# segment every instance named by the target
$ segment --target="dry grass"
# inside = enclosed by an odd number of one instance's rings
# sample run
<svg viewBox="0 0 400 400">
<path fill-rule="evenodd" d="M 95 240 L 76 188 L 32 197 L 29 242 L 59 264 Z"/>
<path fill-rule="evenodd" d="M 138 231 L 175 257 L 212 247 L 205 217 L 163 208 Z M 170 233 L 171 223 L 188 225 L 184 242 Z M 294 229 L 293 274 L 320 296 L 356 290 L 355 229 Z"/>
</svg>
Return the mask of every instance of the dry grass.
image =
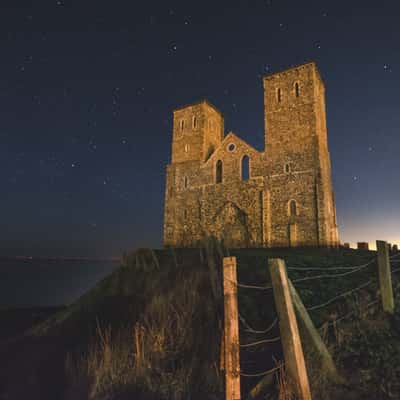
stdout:
<svg viewBox="0 0 400 400">
<path fill-rule="evenodd" d="M 285 366 L 281 362 L 277 364 L 280 369 L 280 373 L 278 375 L 278 387 L 279 389 L 278 400 L 296 400 L 296 398 L 293 390 L 293 386 L 289 381 Z"/>
<path fill-rule="evenodd" d="M 66 368 L 72 386 L 78 387 L 86 386 L 87 398 L 95 400 L 118 397 L 122 393 L 128 393 L 140 390 L 152 397 L 179 400 L 190 398 L 193 390 L 193 383 L 196 379 L 194 372 L 195 366 L 198 362 L 193 351 L 196 347 L 196 336 L 194 320 L 201 304 L 199 296 L 199 286 L 203 278 L 202 274 L 198 273 L 182 281 L 178 285 L 168 292 L 155 295 L 145 309 L 142 320 L 129 328 L 113 333 L 110 326 L 102 327 L 98 324 L 96 338 L 87 354 L 74 362 L 71 356 L 67 357 Z"/>
</svg>

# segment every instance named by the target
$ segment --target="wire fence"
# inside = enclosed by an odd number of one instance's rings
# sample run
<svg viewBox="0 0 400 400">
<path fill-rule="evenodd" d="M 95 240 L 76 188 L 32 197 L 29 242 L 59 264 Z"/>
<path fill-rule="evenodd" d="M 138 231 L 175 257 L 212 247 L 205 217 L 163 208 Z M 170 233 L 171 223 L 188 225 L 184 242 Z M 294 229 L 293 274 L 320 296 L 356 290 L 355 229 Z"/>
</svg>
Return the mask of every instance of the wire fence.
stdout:
<svg viewBox="0 0 400 400">
<path fill-rule="evenodd" d="M 337 300 L 341 298 L 345 297 L 357 292 L 362 289 L 372 284 L 373 280 L 371 278 L 370 280 L 355 288 L 351 290 L 342 293 L 328 300 L 323 303 L 309 307 L 305 307 L 307 311 L 311 311 L 319 309 L 331 304 L 332 303 Z"/>
<path fill-rule="evenodd" d="M 306 268 L 300 267 L 288 267 L 287 270 L 299 271 L 303 271 L 336 270 L 346 270 L 347 272 L 335 274 L 324 274 L 308 276 L 303 278 L 299 278 L 291 281 L 293 283 L 304 282 L 306 281 L 322 279 L 332 279 L 347 276 L 365 269 L 366 268 L 376 262 L 376 256 L 364 264 L 350 267 L 325 267 L 327 268 L 321 267 Z M 238 283 L 237 284 L 238 288 L 261 290 L 268 290 L 272 289 L 272 285 L 267 285 L 263 286 L 251 284 Z"/>
<path fill-rule="evenodd" d="M 312 305 L 304 305 L 306 311 L 311 312 L 323 309 L 342 299 L 346 299 L 364 290 L 372 288 L 374 284 L 378 283 L 378 274 L 373 276 L 363 273 L 367 272 L 367 268 L 373 265 L 378 266 L 378 257 L 376 255 L 363 264 L 357 265 L 340 265 L 332 267 L 311 267 L 289 266 L 285 269 L 296 274 L 304 272 L 307 276 L 291 279 L 292 284 L 303 283 L 307 282 L 340 279 L 351 276 L 354 274 L 361 273 L 365 280 L 365 275 L 369 275 L 367 280 L 350 289 L 344 290 L 319 303 Z M 336 324 L 353 316 L 357 315 L 361 318 L 362 314 L 380 302 L 380 298 L 377 298 L 362 307 L 359 306 L 340 316 L 325 322 L 316 330 L 321 331 L 332 325 L 335 326 Z M 257 329 L 248 322 L 242 314 L 238 313 L 238 317 L 243 327 L 244 331 L 250 334 L 261 335 L 265 335 L 273 331 L 279 321 L 277 315 L 265 329 Z M 240 349 L 253 348 L 263 345 L 277 343 L 282 339 L 279 335 L 271 338 L 267 337 L 241 344 L 239 342 Z M 270 284 L 260 285 L 238 282 L 234 282 L 238 288 L 261 291 L 266 291 L 274 288 Z M 251 378 L 265 376 L 277 372 L 282 368 L 283 364 L 276 367 L 261 372 L 251 373 L 240 371 L 241 376 Z M 389 264 L 395 265 L 400 263 L 400 252 L 388 256 Z M 391 270 L 392 275 L 397 274 L 400 270 L 400 266 Z M 310 273 L 323 271 L 323 273 L 308 275 Z M 302 286 L 302 290 L 306 289 Z"/>
<path fill-rule="evenodd" d="M 255 373 L 251 374 L 242 372 L 241 370 L 240 374 L 241 376 L 246 377 L 259 377 L 268 375 L 282 369 L 284 364 L 281 365 L 263 372 Z"/>
<path fill-rule="evenodd" d="M 239 318 L 242 323 L 245 327 L 247 332 L 257 334 L 265 334 L 271 331 L 276 325 L 278 321 L 278 320 L 277 316 L 270 325 L 266 329 L 262 330 L 257 330 L 251 327 L 249 324 L 241 314 L 239 312 Z"/>
</svg>

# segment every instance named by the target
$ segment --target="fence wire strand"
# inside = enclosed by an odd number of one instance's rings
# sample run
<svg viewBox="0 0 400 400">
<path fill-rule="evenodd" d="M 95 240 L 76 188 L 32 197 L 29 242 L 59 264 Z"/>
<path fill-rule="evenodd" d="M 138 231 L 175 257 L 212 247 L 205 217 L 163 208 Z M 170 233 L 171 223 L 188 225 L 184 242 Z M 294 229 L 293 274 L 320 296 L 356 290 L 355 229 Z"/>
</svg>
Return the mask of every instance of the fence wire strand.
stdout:
<svg viewBox="0 0 400 400">
<path fill-rule="evenodd" d="M 399 258 L 400 257 L 400 253 L 397 253 L 389 257 L 391 260 L 394 259 Z"/>
<path fill-rule="evenodd" d="M 330 304 L 336 300 L 345 297 L 362 289 L 370 285 L 373 281 L 372 279 L 371 279 L 359 286 L 353 289 L 336 296 L 323 303 L 309 307 L 305 308 L 309 311 L 311 311 L 322 308 Z"/>
<path fill-rule="evenodd" d="M 378 258 L 374 257 L 365 264 L 357 265 L 358 266 L 334 267 L 287 267 L 288 270 L 307 271 L 329 271 L 344 270 L 351 271 L 363 268 L 364 266 L 369 265 L 374 262 Z"/>
<path fill-rule="evenodd" d="M 356 269 L 351 269 L 353 270 L 344 273 L 334 274 L 323 274 L 307 277 L 292 280 L 292 283 L 302 282 L 312 280 L 321 279 L 332 278 L 336 278 L 350 275 L 351 274 L 358 272 L 364 269 L 373 263 L 376 259 L 374 257 L 374 259 L 365 264 L 360 266 Z"/>
<path fill-rule="evenodd" d="M 265 339 L 254 342 L 244 344 L 240 344 L 240 347 L 243 348 L 251 347 L 256 346 L 261 344 L 272 343 L 280 341 L 280 336 L 277 337 L 269 339 Z"/>
<path fill-rule="evenodd" d="M 352 310 L 352 311 L 334 320 L 326 322 L 319 327 L 318 329 L 321 330 L 326 327 L 330 325 L 334 325 L 339 322 L 357 313 L 357 312 L 361 312 L 361 310 Z M 364 311 L 372 306 L 377 304 L 378 302 L 379 304 L 379 299 L 374 301 L 373 301 L 366 305 L 364 309 L 362 310 Z"/>
<path fill-rule="evenodd" d="M 241 372 L 240 373 L 241 376 L 248 377 L 258 377 L 268 375 L 282 368 L 283 365 L 282 365 L 263 372 L 252 374 L 248 374 Z"/>
<path fill-rule="evenodd" d="M 251 333 L 260 334 L 265 334 L 272 330 L 277 323 L 278 322 L 278 318 L 276 317 L 269 327 L 264 330 L 257 330 L 252 328 L 241 314 L 239 312 L 239 318 L 243 325 L 247 328 L 246 331 Z"/>
<path fill-rule="evenodd" d="M 241 288 L 255 289 L 260 290 L 267 290 L 273 288 L 270 286 L 263 286 L 251 285 L 247 284 L 237 283 L 237 286 Z"/>
</svg>

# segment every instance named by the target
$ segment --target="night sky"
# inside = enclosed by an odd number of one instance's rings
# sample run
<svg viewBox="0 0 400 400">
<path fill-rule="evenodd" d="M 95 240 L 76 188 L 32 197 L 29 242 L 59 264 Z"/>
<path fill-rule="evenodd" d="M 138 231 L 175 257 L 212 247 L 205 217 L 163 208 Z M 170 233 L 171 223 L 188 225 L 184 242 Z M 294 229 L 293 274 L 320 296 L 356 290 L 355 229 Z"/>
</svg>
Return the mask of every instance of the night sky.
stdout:
<svg viewBox="0 0 400 400">
<path fill-rule="evenodd" d="M 308 61 L 316 61 L 326 85 L 328 129 L 340 238 L 342 242 L 373 241 L 378 238 L 400 243 L 400 3 L 396 1 L 287 1 L 283 0 L 213 1 L 140 1 L 43 0 L 27 2 L 2 0 L 0 7 L 0 176 L 1 182 L 0 213 L 0 255 L 97 256 L 118 256 L 123 251 L 142 246 L 161 247 L 165 168 L 170 159 L 173 109 L 206 97 L 225 115 L 226 132 L 232 130 L 261 151 L 264 143 L 262 76 Z"/>
</svg>

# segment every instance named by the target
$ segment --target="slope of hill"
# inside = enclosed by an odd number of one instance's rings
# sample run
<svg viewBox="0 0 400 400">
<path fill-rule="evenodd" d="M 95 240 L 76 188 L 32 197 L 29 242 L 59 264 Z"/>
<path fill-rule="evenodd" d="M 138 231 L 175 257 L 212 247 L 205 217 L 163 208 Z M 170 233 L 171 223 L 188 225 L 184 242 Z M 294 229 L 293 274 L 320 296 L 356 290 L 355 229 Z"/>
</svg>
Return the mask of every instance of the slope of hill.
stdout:
<svg viewBox="0 0 400 400">
<path fill-rule="evenodd" d="M 0 344 L 0 354 L 3 361 L 0 370 L 0 398 L 9 399 L 161 399 L 224 399 L 223 374 L 221 370 L 220 355 L 222 324 L 221 259 L 228 251 L 210 242 L 208 251 L 196 249 L 139 250 L 129 255 L 121 266 L 73 304 L 18 337 Z M 310 314 L 328 346 L 347 385 L 334 386 L 321 377 L 313 356 L 305 346 L 311 384 L 316 399 L 379 399 L 400 398 L 400 388 L 396 386 L 400 376 L 400 312 L 391 317 L 382 314 L 378 300 L 375 252 L 347 250 L 309 249 L 243 249 L 230 252 L 238 258 L 238 282 L 267 288 L 270 283 L 266 259 L 279 257 L 286 260 L 289 274 L 306 306 L 311 307 Z M 239 305 L 241 320 L 240 340 L 243 345 L 256 340 L 280 336 L 277 323 L 264 336 L 251 331 L 269 327 L 276 317 L 272 291 L 239 287 Z M 246 376 L 272 369 L 283 357 L 279 341 L 241 348 L 241 369 Z M 242 376 L 243 394 L 247 393 L 262 377 Z M 398 304 L 400 292 L 399 280 L 394 273 L 394 285 Z M 276 395 L 279 380 L 269 390 Z M 344 292 L 344 297 L 329 301 Z M 352 270 L 342 268 L 361 266 Z M 317 277 L 328 274 L 336 277 Z"/>
</svg>

